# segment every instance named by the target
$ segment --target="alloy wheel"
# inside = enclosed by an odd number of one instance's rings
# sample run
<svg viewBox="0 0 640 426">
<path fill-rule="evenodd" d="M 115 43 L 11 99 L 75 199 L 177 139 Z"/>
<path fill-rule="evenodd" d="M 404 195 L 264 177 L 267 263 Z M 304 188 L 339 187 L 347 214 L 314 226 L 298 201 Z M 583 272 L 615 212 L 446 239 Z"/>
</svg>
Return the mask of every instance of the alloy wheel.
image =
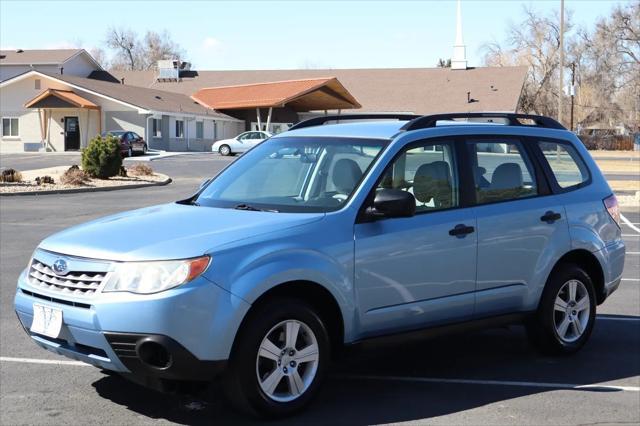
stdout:
<svg viewBox="0 0 640 426">
<path fill-rule="evenodd" d="M 590 310 L 591 308 L 590 297 L 586 287 L 581 281 L 573 279 L 566 282 L 560 289 L 555 299 L 553 315 L 555 330 L 560 340 L 569 343 L 574 342 L 582 336 L 588 325 L 590 318 Z"/>
<path fill-rule="evenodd" d="M 320 357 L 318 341 L 311 328 L 301 321 L 290 319 L 279 323 L 270 330 L 263 339 L 260 345 L 256 360 L 256 373 L 259 386 L 266 396 L 277 402 L 290 402 L 304 394 L 314 381 L 317 372 Z"/>
</svg>

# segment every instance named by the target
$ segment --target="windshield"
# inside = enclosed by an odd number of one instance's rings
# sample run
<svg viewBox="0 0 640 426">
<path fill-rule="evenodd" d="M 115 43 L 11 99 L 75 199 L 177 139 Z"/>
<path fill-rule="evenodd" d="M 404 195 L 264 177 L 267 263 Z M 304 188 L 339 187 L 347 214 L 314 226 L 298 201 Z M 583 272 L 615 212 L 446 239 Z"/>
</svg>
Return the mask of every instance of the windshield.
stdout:
<svg viewBox="0 0 640 426">
<path fill-rule="evenodd" d="M 373 162 L 389 141 L 347 138 L 280 137 L 268 140 L 246 153 L 211 182 L 198 196 L 193 202 L 198 205 L 253 210 L 266 210 L 284 212 L 325 212 L 337 210 L 348 200 Z"/>
</svg>

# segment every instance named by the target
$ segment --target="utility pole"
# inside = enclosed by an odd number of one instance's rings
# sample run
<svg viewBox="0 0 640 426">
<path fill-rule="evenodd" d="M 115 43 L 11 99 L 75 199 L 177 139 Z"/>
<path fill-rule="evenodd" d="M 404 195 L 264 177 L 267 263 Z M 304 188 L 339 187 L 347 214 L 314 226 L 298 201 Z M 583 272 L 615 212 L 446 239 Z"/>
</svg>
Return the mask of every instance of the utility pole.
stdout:
<svg viewBox="0 0 640 426">
<path fill-rule="evenodd" d="M 562 124 L 563 102 L 563 80 L 564 58 L 564 0 L 560 0 L 560 15 L 559 38 L 559 49 L 560 53 L 559 70 L 559 80 L 558 115 L 558 121 Z"/>
<path fill-rule="evenodd" d="M 572 72 L 571 77 L 571 81 L 570 94 L 571 98 L 570 119 L 570 131 L 573 131 L 574 125 L 574 108 L 575 86 L 575 62 L 573 62 L 571 66 Z"/>
</svg>

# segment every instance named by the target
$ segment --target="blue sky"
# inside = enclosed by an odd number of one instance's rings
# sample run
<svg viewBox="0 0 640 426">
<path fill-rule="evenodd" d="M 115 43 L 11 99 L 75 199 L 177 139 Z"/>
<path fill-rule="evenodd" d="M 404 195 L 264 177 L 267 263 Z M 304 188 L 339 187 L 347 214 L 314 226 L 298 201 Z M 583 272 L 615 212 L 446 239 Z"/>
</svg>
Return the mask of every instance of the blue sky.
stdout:
<svg viewBox="0 0 640 426">
<path fill-rule="evenodd" d="M 22 1 L 0 0 L 0 48 L 19 48 L 104 47 L 105 30 L 112 25 L 132 28 L 142 33 L 148 29 L 168 30 L 176 41 L 187 51 L 187 57 L 197 69 L 262 69 L 295 68 L 433 67 L 440 57 L 450 57 L 455 35 L 455 1 L 280 1 L 125 1 Z M 509 23 L 521 21 L 524 5 L 543 12 L 550 12 L 559 8 L 560 0 L 519 1 L 515 0 L 462 0 L 463 30 L 470 66 L 481 65 L 482 45 L 487 42 L 504 39 Z M 565 0 L 565 7 L 573 13 L 574 23 L 588 28 L 593 26 L 598 17 L 607 15 L 615 3 L 626 3 L 612 0 Z"/>
</svg>

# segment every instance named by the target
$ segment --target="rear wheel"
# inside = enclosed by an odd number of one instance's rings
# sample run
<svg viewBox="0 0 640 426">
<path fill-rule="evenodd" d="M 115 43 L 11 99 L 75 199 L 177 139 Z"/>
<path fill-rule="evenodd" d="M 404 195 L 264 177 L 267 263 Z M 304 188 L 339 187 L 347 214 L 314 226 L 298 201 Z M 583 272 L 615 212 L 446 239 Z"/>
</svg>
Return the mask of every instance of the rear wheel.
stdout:
<svg viewBox="0 0 640 426">
<path fill-rule="evenodd" d="M 144 143 L 142 151 L 143 155 L 146 155 L 147 154 L 147 150 L 148 150 L 146 143 L 145 145 Z"/>
<path fill-rule="evenodd" d="M 307 405 L 316 394 L 325 375 L 329 358 L 329 340 L 326 329 L 320 317 L 310 306 L 298 300 L 290 299 L 279 299 L 269 302 L 249 317 L 238 335 L 230 361 L 230 367 L 227 373 L 225 389 L 232 404 L 242 410 L 261 417 L 279 417 L 294 413 Z"/>
<path fill-rule="evenodd" d="M 576 265 L 564 265 L 554 271 L 546 285 L 539 307 L 535 315 L 527 325 L 527 330 L 532 342 L 544 352 L 555 354 L 568 354 L 579 350 L 589 338 L 595 322 L 596 306 L 595 291 L 591 280 L 587 273 Z"/>
<path fill-rule="evenodd" d="M 129 147 L 127 153 L 127 157 L 132 157 L 133 155 L 133 151 L 132 147 Z"/>
<path fill-rule="evenodd" d="M 227 156 L 231 154 L 231 150 L 229 146 L 227 145 L 221 145 L 219 149 L 219 154 L 223 156 Z"/>
</svg>

